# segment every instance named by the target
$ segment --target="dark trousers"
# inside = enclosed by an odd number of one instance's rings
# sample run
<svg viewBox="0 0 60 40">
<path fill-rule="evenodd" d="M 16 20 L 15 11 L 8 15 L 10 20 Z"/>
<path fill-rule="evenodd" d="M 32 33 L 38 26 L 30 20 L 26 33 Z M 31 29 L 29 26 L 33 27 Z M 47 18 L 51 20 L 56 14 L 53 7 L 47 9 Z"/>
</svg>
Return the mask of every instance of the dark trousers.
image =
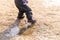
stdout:
<svg viewBox="0 0 60 40">
<path fill-rule="evenodd" d="M 15 0 L 16 7 L 17 7 L 19 11 L 18 16 L 17 18 L 20 19 L 24 14 L 25 13 L 28 20 L 32 20 L 32 13 L 31 10 L 32 12 L 31 8 L 30 8 L 26 5 L 24 5 L 18 2 L 22 2 L 18 0 Z"/>
</svg>

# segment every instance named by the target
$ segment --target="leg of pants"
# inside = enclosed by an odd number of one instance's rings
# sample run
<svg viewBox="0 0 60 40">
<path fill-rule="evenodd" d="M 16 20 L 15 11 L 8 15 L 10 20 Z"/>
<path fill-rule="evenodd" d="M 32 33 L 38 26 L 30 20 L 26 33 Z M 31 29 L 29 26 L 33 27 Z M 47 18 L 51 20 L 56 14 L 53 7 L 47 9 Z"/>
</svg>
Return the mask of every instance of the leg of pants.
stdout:
<svg viewBox="0 0 60 40">
<path fill-rule="evenodd" d="M 26 12 L 26 16 L 28 20 L 32 20 L 32 12 L 30 11 L 28 12 Z"/>
<path fill-rule="evenodd" d="M 24 15 L 24 11 L 20 10 L 18 14 L 18 17 L 16 18 L 21 19 L 25 16 L 22 15 Z"/>
<path fill-rule="evenodd" d="M 28 20 L 32 20 L 32 14 L 31 10 L 32 12 L 31 8 L 29 8 L 26 4 L 25 6 L 24 4 L 23 9 L 25 12 L 26 16 Z"/>
</svg>

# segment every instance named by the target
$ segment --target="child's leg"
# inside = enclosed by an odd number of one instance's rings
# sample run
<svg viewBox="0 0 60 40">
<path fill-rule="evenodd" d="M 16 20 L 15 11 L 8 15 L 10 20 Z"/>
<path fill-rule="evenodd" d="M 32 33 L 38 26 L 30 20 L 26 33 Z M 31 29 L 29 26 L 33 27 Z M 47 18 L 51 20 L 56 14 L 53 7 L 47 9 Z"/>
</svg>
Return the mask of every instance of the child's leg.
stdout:
<svg viewBox="0 0 60 40">
<path fill-rule="evenodd" d="M 32 12 L 30 11 L 28 12 L 26 12 L 26 16 L 27 18 L 29 23 L 35 23 L 37 21 L 33 20 L 32 16 Z"/>
<path fill-rule="evenodd" d="M 26 12 L 26 16 L 28 20 L 32 20 L 32 12 L 30 11 L 28 12 Z"/>
<path fill-rule="evenodd" d="M 29 21 L 27 22 L 34 23 L 37 21 L 33 20 L 32 15 L 32 11 L 31 13 L 32 10 L 26 5 L 22 8 L 25 10 L 26 16 L 28 20 Z"/>
<path fill-rule="evenodd" d="M 25 12 L 20 10 L 18 14 L 17 19 L 23 19 L 24 17 L 23 13 L 24 15 L 24 13 Z"/>
<path fill-rule="evenodd" d="M 15 4 L 19 11 L 17 18 L 17 19 L 21 19 L 25 17 L 23 15 L 24 13 L 24 12 L 22 8 L 22 0 L 15 0 Z"/>
</svg>

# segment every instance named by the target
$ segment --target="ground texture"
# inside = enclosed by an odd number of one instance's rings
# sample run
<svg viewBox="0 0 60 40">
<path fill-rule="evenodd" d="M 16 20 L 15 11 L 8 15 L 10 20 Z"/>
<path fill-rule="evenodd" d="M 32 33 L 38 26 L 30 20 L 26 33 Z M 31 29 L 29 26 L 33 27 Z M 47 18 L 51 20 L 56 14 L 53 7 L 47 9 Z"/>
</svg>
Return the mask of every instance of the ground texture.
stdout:
<svg viewBox="0 0 60 40">
<path fill-rule="evenodd" d="M 27 0 L 29 1 L 28 5 L 31 7 L 33 14 L 33 19 L 37 20 L 36 25 L 35 23 L 34 27 L 30 28 L 27 30 L 22 34 L 17 36 L 18 37 L 11 38 L 11 40 L 60 40 L 60 6 L 55 5 L 57 6 L 53 5 L 55 4 L 51 5 L 52 4 L 48 5 L 50 4 L 44 2 L 44 1 L 48 1 L 49 2 L 48 0 Z M 0 32 L 2 32 L 10 26 L 8 25 L 10 25 L 14 22 L 16 18 L 18 13 L 18 9 L 15 7 L 14 0 L 0 0 Z M 26 19 L 23 19 L 22 22 L 21 22 L 19 27 L 22 28 L 22 25 L 23 27 L 25 23 L 24 23 Z M 3 40 L 5 40 L 4 38 Z M 51 2 L 52 2 L 52 1 L 51 0 Z"/>
</svg>

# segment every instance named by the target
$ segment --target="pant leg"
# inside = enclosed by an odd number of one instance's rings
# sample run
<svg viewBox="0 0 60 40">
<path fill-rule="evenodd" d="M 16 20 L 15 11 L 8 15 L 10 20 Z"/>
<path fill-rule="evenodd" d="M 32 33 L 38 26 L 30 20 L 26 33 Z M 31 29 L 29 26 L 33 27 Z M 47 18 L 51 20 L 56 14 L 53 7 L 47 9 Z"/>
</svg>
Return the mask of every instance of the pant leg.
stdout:
<svg viewBox="0 0 60 40">
<path fill-rule="evenodd" d="M 23 4 L 22 0 L 14 0 L 15 2 L 16 7 L 17 7 L 19 10 L 20 6 L 24 5 Z"/>
<path fill-rule="evenodd" d="M 32 20 L 32 12 L 30 11 L 28 12 L 26 12 L 26 16 L 28 20 Z"/>
<path fill-rule="evenodd" d="M 25 6 L 24 4 L 23 9 L 25 12 L 26 16 L 28 20 L 32 20 L 32 14 L 31 10 L 32 12 L 31 8 L 29 8 L 26 4 Z"/>
<path fill-rule="evenodd" d="M 18 19 L 22 19 L 23 18 L 24 10 L 22 8 L 23 3 L 22 0 L 15 0 L 15 4 L 19 11 L 17 18 Z"/>
<path fill-rule="evenodd" d="M 24 16 L 24 11 L 20 10 L 17 17 L 18 19 L 22 19 Z"/>
<path fill-rule="evenodd" d="M 22 8 L 25 12 L 32 11 L 30 7 L 26 5 L 22 5 Z"/>
</svg>

